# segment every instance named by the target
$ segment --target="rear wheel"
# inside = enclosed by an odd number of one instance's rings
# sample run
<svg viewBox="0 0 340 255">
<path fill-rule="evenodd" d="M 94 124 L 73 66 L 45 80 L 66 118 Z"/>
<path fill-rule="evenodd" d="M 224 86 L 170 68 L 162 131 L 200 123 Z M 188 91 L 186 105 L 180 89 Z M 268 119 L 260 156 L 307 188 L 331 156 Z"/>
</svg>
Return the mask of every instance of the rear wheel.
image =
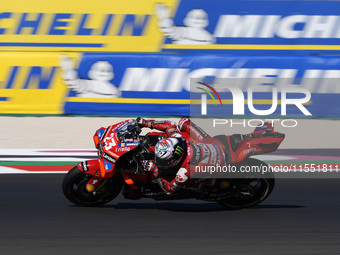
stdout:
<svg viewBox="0 0 340 255">
<path fill-rule="evenodd" d="M 123 184 L 122 180 L 120 175 L 116 174 L 111 178 L 101 180 L 106 182 L 100 189 L 93 193 L 88 192 L 86 189 L 86 185 L 91 178 L 91 175 L 81 172 L 76 166 L 67 173 L 63 180 L 62 189 L 65 196 L 69 201 L 77 205 L 84 206 L 99 206 L 107 203 L 114 199 L 120 192 L 122 188 Z"/>
<path fill-rule="evenodd" d="M 226 198 L 217 202 L 224 207 L 237 209 L 244 208 L 254 206 L 264 201 L 271 193 L 275 185 L 275 178 L 273 173 L 268 173 L 264 174 L 260 173 L 247 173 L 244 178 L 240 179 L 231 179 L 230 182 L 233 194 L 233 196 Z M 256 166 L 262 167 L 265 166 L 269 168 L 267 164 L 257 159 L 250 158 L 245 161 L 243 165 Z"/>
</svg>

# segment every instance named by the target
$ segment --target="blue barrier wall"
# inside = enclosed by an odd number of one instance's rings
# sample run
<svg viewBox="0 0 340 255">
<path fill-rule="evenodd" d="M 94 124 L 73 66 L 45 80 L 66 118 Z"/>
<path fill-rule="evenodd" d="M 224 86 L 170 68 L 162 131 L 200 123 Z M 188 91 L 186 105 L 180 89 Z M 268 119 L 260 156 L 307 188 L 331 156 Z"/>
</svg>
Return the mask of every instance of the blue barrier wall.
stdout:
<svg viewBox="0 0 340 255">
<path fill-rule="evenodd" d="M 108 68 L 112 68 L 115 77 L 108 83 L 117 89 L 116 98 L 107 98 L 99 94 L 94 98 L 89 98 L 79 93 L 81 88 L 73 90 L 72 86 L 65 100 L 64 114 L 72 114 L 147 115 L 190 115 L 190 99 L 199 99 L 202 92 L 191 88 L 194 92 L 190 93 L 190 78 L 196 78 L 200 81 L 214 85 L 214 78 L 236 78 L 237 86 L 243 90 L 246 100 L 248 87 L 252 89 L 255 100 L 272 99 L 272 89 L 277 88 L 279 93 L 281 88 L 303 88 L 311 93 L 311 101 L 305 106 L 312 115 L 311 117 L 340 117 L 339 103 L 340 97 L 340 61 L 340 57 L 282 56 L 239 56 L 217 55 L 170 55 L 148 54 L 93 54 L 85 53 L 79 61 L 78 75 L 75 81 L 81 82 L 79 86 L 87 86 L 87 82 L 91 81 L 93 87 L 101 83 L 100 76 L 97 80 L 90 77 L 95 64 L 105 61 Z M 286 116 L 295 116 L 304 117 L 303 113 L 295 106 L 288 106 Z M 232 116 L 232 102 L 219 114 Z M 255 108 L 260 109 L 268 109 L 272 103 L 259 103 Z M 223 99 L 232 99 L 232 93 L 223 93 Z M 293 98 L 300 98 L 305 95 L 289 94 Z M 280 107 L 271 115 L 280 116 Z M 251 112 L 245 111 L 244 116 L 252 116 Z"/>
<path fill-rule="evenodd" d="M 340 54 L 340 18 L 339 13 L 340 1 L 271 1 L 233 0 L 229 1 L 211 0 L 181 0 L 173 18 L 174 30 L 165 32 L 166 38 L 162 51 L 184 52 L 250 54 L 297 54 L 301 55 L 308 54 Z M 201 9 L 200 17 L 207 20 L 206 26 L 202 25 L 200 29 L 205 30 L 205 34 L 201 31 L 200 36 L 193 36 L 194 30 L 192 29 L 190 15 L 194 9 Z"/>
</svg>

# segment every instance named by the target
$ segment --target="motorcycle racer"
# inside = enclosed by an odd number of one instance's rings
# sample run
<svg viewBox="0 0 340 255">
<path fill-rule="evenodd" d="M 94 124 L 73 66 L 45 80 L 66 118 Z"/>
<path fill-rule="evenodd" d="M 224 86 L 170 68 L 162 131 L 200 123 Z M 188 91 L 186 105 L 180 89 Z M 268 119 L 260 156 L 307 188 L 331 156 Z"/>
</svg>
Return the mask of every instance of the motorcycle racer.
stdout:
<svg viewBox="0 0 340 255">
<path fill-rule="evenodd" d="M 224 165 L 226 161 L 225 148 L 223 144 L 217 139 L 212 138 L 203 130 L 186 117 L 179 120 L 178 129 L 175 122 L 138 119 L 137 120 L 140 126 L 158 130 L 166 133 L 167 137 L 158 142 L 152 150 L 154 150 L 155 156 L 154 160 L 145 160 L 142 162 L 145 171 L 149 171 L 157 181 L 162 189 L 169 195 L 184 187 L 194 171 L 195 166 L 214 165 Z M 175 176 L 172 180 L 168 180 L 163 176 L 171 173 Z M 205 184 L 202 182 L 201 186 Z"/>
<path fill-rule="evenodd" d="M 273 125 L 268 122 L 257 126 L 252 133 L 243 135 L 239 134 L 227 135 L 221 134 L 212 138 L 188 119 L 182 118 L 178 124 L 167 121 L 142 120 L 138 118 L 125 120 L 109 126 L 97 129 L 93 136 L 94 145 L 98 153 L 98 157 L 81 162 L 76 165 L 65 175 L 62 186 L 63 193 L 70 202 L 82 206 L 97 206 L 105 204 L 113 200 L 121 193 L 128 199 L 150 198 L 157 200 L 187 199 L 194 198 L 205 201 L 214 201 L 227 208 L 246 208 L 263 202 L 271 193 L 275 184 L 275 177 L 272 171 L 263 173 L 255 172 L 250 174 L 246 172 L 233 179 L 232 175 L 233 171 L 222 171 L 231 166 L 236 170 L 243 167 L 252 169 L 261 168 L 270 169 L 269 165 L 262 161 L 251 157 L 253 155 L 259 155 L 275 151 L 284 139 L 285 135 L 274 131 Z M 162 131 L 151 132 L 141 135 L 143 127 L 157 128 Z"/>
</svg>

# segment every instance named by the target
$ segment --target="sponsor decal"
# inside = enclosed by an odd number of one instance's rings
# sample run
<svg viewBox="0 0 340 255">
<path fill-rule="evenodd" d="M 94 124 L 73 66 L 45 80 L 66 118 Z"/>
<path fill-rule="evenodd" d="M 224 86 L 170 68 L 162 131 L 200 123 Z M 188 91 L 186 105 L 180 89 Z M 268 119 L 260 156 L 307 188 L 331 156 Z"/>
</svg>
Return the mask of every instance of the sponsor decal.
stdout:
<svg viewBox="0 0 340 255">
<path fill-rule="evenodd" d="M 100 141 L 102 141 L 102 140 L 106 135 L 109 129 L 110 128 L 106 128 L 104 132 L 100 138 Z"/>
<path fill-rule="evenodd" d="M 97 61 L 91 65 L 87 75 L 90 79 L 79 78 L 78 73 L 75 67 L 74 61 L 66 55 L 60 55 L 60 64 L 61 76 L 65 85 L 67 85 L 70 90 L 74 92 L 77 97 L 90 98 L 116 98 L 120 97 L 121 93 L 115 85 L 110 82 L 114 77 L 114 73 L 113 66 L 107 61 Z"/>
<path fill-rule="evenodd" d="M 62 114 L 64 110 L 63 105 L 67 91 L 66 86 L 59 82 L 59 77 L 58 67 L 59 61 L 58 59 L 59 53 L 45 52 L 38 52 L 34 53 L 24 52 L 0 52 L 0 70 L 3 70 L 0 73 L 0 97 L 0 112 L 8 114 Z M 1 19 L 1 12 L 0 15 L 0 28 L 3 23 Z M 71 56 L 80 55 L 71 53 Z"/>
<path fill-rule="evenodd" d="M 340 37 L 340 31 L 339 27 L 340 17 L 337 11 L 340 7 L 338 1 L 224 1 L 212 0 L 198 1 L 183 0 L 179 1 L 169 0 L 161 2 L 154 0 L 145 1 L 129 0 L 123 3 L 105 0 L 96 6 L 89 2 L 74 0 L 71 6 L 67 0 L 60 0 L 57 8 L 52 8 L 38 0 L 24 1 L 12 0 L 10 4 L 3 2 L 3 10 L 0 14 L 0 34 L 3 39 L 0 44 L 0 48 L 11 51 L 16 50 L 42 52 L 50 51 L 79 52 L 148 52 L 171 51 L 202 51 L 212 50 L 216 51 L 249 50 L 263 51 L 312 50 L 319 53 L 324 50 L 333 51 L 340 49 L 337 41 Z"/>
<path fill-rule="evenodd" d="M 167 122 L 165 121 L 153 121 L 154 126 L 155 125 L 160 124 L 164 124 Z"/>
<path fill-rule="evenodd" d="M 129 147 L 115 147 L 115 152 L 127 152 L 131 150 L 131 148 Z"/>
<path fill-rule="evenodd" d="M 195 156 L 194 154 L 194 158 L 195 162 L 199 162 L 199 161 L 201 158 L 201 150 L 199 146 L 193 143 L 191 143 L 189 144 L 193 145 Z M 190 149 L 190 146 L 189 147 Z"/>
<path fill-rule="evenodd" d="M 139 144 L 139 142 L 129 142 L 125 143 L 118 143 L 118 146 L 121 147 L 129 147 L 138 146 Z"/>
<path fill-rule="evenodd" d="M 103 140 L 103 141 L 105 144 L 105 150 L 109 150 L 113 147 L 117 145 L 116 144 L 114 137 L 114 133 L 112 131 L 109 136 L 106 136 Z"/>
<path fill-rule="evenodd" d="M 105 133 L 106 129 L 103 128 L 97 131 L 97 135 L 99 139 L 100 140 L 101 140 L 104 133 Z"/>
<path fill-rule="evenodd" d="M 194 137 L 194 140 L 198 140 L 201 141 L 205 138 L 209 136 L 204 130 L 197 125 L 193 123 L 192 123 L 190 127 L 190 135 Z"/>
<path fill-rule="evenodd" d="M 202 134 L 198 132 L 198 130 L 192 127 L 190 127 L 190 135 L 195 138 L 198 138 L 194 140 L 198 140 L 201 141 L 205 138 L 201 135 Z"/>
<path fill-rule="evenodd" d="M 188 156 L 189 160 L 191 158 L 190 164 L 195 165 L 200 162 L 201 156 L 201 150 L 199 146 L 192 142 L 191 141 L 189 147 L 188 145 Z M 190 154 L 189 156 L 189 152 L 192 153 L 192 157 Z"/>
<path fill-rule="evenodd" d="M 188 146 L 187 149 L 187 159 L 191 159 L 192 155 L 192 151 L 191 146 Z"/>
<path fill-rule="evenodd" d="M 206 144 L 200 143 L 201 144 L 197 144 L 202 148 L 203 148 L 204 156 L 203 154 L 203 159 L 200 161 L 203 163 L 208 164 L 209 157 L 210 153 L 208 148 Z"/>
<path fill-rule="evenodd" d="M 211 144 L 207 144 L 208 147 L 210 151 L 209 159 L 210 158 L 209 164 L 214 165 L 216 165 L 217 160 L 217 156 L 218 152 L 217 152 L 215 147 Z"/>
<path fill-rule="evenodd" d="M 184 150 L 182 147 L 177 146 L 174 152 L 176 154 L 181 156 L 183 154 Z"/>
<path fill-rule="evenodd" d="M 94 175 L 94 176 L 99 177 L 101 176 L 101 174 L 100 170 L 97 170 Z"/>
<path fill-rule="evenodd" d="M 339 25 L 340 17 L 335 10 L 340 8 L 339 2 L 327 1 L 245 1 L 200 1 L 200 6 L 191 1 L 181 0 L 176 13 L 172 14 L 171 7 L 164 4 L 157 4 L 155 11 L 159 31 L 166 37 L 163 51 L 185 51 L 189 52 L 214 50 L 220 52 L 228 52 L 244 50 L 252 50 L 260 52 L 271 51 L 275 50 L 281 54 L 285 51 L 307 50 L 316 52 L 340 50 L 339 44 L 335 41 L 340 38 L 340 32 Z"/>
<path fill-rule="evenodd" d="M 197 125 L 193 123 L 192 122 L 193 127 L 198 130 L 199 133 L 205 138 L 207 138 L 209 136 L 202 128 Z"/>
<path fill-rule="evenodd" d="M 188 181 L 188 176 L 185 174 L 188 172 L 187 169 L 183 168 L 180 168 L 176 175 L 176 182 L 179 183 L 184 183 L 187 179 Z"/>
<path fill-rule="evenodd" d="M 113 166 L 114 165 L 105 160 L 103 160 L 105 171 L 110 171 L 112 168 Z"/>
<path fill-rule="evenodd" d="M 94 185 L 90 184 L 86 184 L 86 190 L 89 192 L 91 192 L 95 190 L 95 189 Z"/>
<path fill-rule="evenodd" d="M 340 87 L 337 82 L 340 77 L 340 71 L 338 67 L 339 57 L 272 57 L 268 60 L 264 57 L 251 57 L 233 56 L 226 58 L 216 55 L 203 55 L 199 57 L 192 55 L 170 55 L 175 60 L 170 62 L 163 56 L 150 55 L 150 61 L 144 61 L 146 56 L 141 57 L 137 54 L 128 54 L 119 56 L 111 54 L 100 55 L 68 53 L 69 58 L 76 59 L 79 63 L 77 79 L 85 80 L 90 79 L 89 74 L 92 65 L 103 60 L 109 62 L 114 68 L 115 77 L 109 82 L 123 92 L 124 97 L 114 98 L 84 97 L 63 83 L 67 78 L 62 76 L 63 72 L 59 67 L 59 53 L 25 53 L 2 52 L 0 56 L 3 61 L 0 64 L 0 84 L 0 113 L 7 114 L 93 114 L 100 112 L 105 115 L 116 114 L 130 114 L 137 106 L 142 113 L 152 112 L 156 115 L 171 115 L 175 111 L 179 115 L 201 115 L 201 96 L 207 95 L 207 116 L 216 110 L 217 116 L 231 116 L 231 114 L 242 116 L 270 114 L 274 116 L 282 115 L 289 116 L 303 115 L 308 117 L 307 112 L 312 113 L 314 117 L 337 117 L 340 111 L 326 111 L 322 110 L 326 101 L 328 106 L 335 103 L 340 93 Z M 223 106 L 220 105 L 219 100 L 214 92 L 205 86 L 197 83 L 203 81 L 215 88 L 220 96 Z M 226 87 L 220 89 L 215 82 L 219 78 L 228 78 Z M 212 94 L 217 106 L 206 92 L 202 93 L 196 86 L 204 88 Z M 198 78 L 196 82 L 190 87 L 190 78 Z M 197 106 L 197 111 L 190 112 L 191 105 Z M 145 98 L 147 92 L 156 92 L 150 94 L 151 98 Z M 281 88 L 289 88 L 284 92 Z M 235 86 L 230 85 L 231 80 Z M 310 92 L 312 97 L 308 100 Z"/>
<path fill-rule="evenodd" d="M 123 3 L 106 0 L 101 1 L 100 4 L 77 0 L 72 1 L 72 5 L 66 0 L 61 0 L 53 7 L 43 3 L 39 0 L 26 1 L 14 0 L 9 4 L 3 3 L 0 15 L 0 34 L 2 38 L 0 48 L 8 50 L 13 50 L 43 52 L 49 51 L 80 52 L 158 52 L 164 36 L 156 30 L 156 19 L 154 16 L 154 6 L 157 1 L 147 1 L 129 0 Z M 165 0 L 168 5 L 175 7 L 176 0 Z"/>
<path fill-rule="evenodd" d="M 174 44 L 190 44 L 188 45 L 197 44 L 213 44 L 214 40 L 213 36 L 205 29 L 208 25 L 209 22 L 207 13 L 202 9 L 193 9 L 188 12 L 183 22 L 185 26 L 179 26 L 172 24 L 174 23 L 170 15 L 170 8 L 162 4 L 156 4 L 155 9 L 155 14 L 158 19 L 157 23 L 160 31 L 164 33 L 165 36 L 172 40 Z"/>
<path fill-rule="evenodd" d="M 84 172 L 90 171 L 89 170 L 87 161 L 83 162 L 82 163 L 82 167 Z"/>
<path fill-rule="evenodd" d="M 114 164 L 116 162 L 116 158 L 111 157 L 111 156 L 106 153 L 105 152 L 102 156 L 103 159 L 105 159 Z"/>
<path fill-rule="evenodd" d="M 217 161 L 216 165 L 221 165 L 221 158 L 220 151 L 217 145 L 215 144 L 212 145 L 215 147 L 215 148 L 217 152 Z"/>
<path fill-rule="evenodd" d="M 122 122 L 122 124 L 120 124 L 120 125 L 116 127 L 116 132 L 120 131 L 123 132 L 127 131 L 127 127 L 130 125 L 134 125 L 136 123 L 135 120 L 131 120 L 133 119 L 129 120 L 126 122 Z"/>
<path fill-rule="evenodd" d="M 340 72 L 334 64 L 328 63 L 326 58 L 317 58 L 321 65 L 315 65 L 314 68 L 308 66 L 312 64 L 305 58 L 296 58 L 296 64 L 291 64 L 289 69 L 281 63 L 292 60 L 280 59 L 280 58 L 273 60 L 245 58 L 241 55 L 234 58 L 226 59 L 213 55 L 217 58 L 212 59 L 207 56 L 202 56 L 208 64 L 204 65 L 198 58 L 187 58 L 194 62 L 199 68 L 189 65 L 187 65 L 182 68 L 170 67 L 162 63 L 163 68 L 161 70 L 153 65 L 149 65 L 144 67 L 133 67 L 127 65 L 119 87 L 123 91 L 140 91 L 163 92 L 177 92 L 190 91 L 199 92 L 196 83 L 190 89 L 190 79 L 195 79 L 195 82 L 201 82 L 207 77 L 218 78 L 231 78 L 227 83 L 233 82 L 236 86 L 225 86 L 226 89 L 230 88 L 235 93 L 240 90 L 247 93 L 247 88 L 251 88 L 253 92 L 271 92 L 271 86 L 281 88 L 283 82 L 289 85 L 299 85 L 299 87 L 307 89 L 312 93 L 340 93 L 340 88 L 336 85 L 336 81 L 331 78 L 339 78 Z M 266 77 L 272 86 L 258 82 L 249 82 L 250 79 L 262 79 Z M 220 105 L 217 95 L 213 92 L 217 105 Z M 225 66 L 221 68 L 215 67 L 217 62 Z M 241 67 L 230 68 L 232 64 L 239 64 Z M 320 86 L 315 86 L 314 81 L 310 78 L 315 78 Z M 184 64 L 178 56 L 177 65 Z M 224 105 L 221 93 L 215 88 Z M 330 65 L 329 69 L 323 70 L 325 64 Z M 253 68 L 253 65 L 261 65 L 264 67 Z M 245 63 L 251 61 L 251 66 L 247 67 Z M 267 67 L 268 63 L 272 65 L 271 69 Z M 236 60 L 237 57 L 242 58 L 242 60 Z M 119 60 L 114 62 L 119 64 Z M 308 67 L 305 70 L 304 65 Z M 233 90 L 234 87 L 239 90 Z M 183 61 L 187 60 L 184 57 Z"/>
<path fill-rule="evenodd" d="M 245 155 L 250 153 L 258 151 L 257 150 L 257 148 L 256 147 L 252 147 L 250 143 L 247 143 L 248 149 L 243 150 L 243 154 L 245 154 Z"/>
</svg>

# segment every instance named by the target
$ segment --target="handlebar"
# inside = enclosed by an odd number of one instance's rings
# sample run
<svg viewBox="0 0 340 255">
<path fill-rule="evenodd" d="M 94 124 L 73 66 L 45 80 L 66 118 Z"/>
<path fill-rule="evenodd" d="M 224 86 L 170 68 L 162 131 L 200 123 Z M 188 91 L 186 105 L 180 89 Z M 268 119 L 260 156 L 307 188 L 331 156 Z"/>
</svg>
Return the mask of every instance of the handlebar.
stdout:
<svg viewBox="0 0 340 255">
<path fill-rule="evenodd" d="M 122 142 L 126 139 L 137 139 L 142 130 L 141 129 L 138 125 L 134 124 L 132 125 L 127 126 L 126 131 L 125 131 L 120 134 L 118 134 L 119 138 Z"/>
<path fill-rule="evenodd" d="M 153 153 L 149 151 L 149 146 L 147 137 L 142 137 L 142 139 L 138 147 L 134 149 L 135 152 L 130 159 L 127 159 L 127 163 L 129 163 L 124 165 L 131 165 L 131 166 L 135 165 L 136 169 L 135 173 L 139 172 L 144 173 L 144 170 L 141 164 L 139 163 L 143 161 L 143 160 L 147 160 L 152 158 L 153 157 Z"/>
</svg>

